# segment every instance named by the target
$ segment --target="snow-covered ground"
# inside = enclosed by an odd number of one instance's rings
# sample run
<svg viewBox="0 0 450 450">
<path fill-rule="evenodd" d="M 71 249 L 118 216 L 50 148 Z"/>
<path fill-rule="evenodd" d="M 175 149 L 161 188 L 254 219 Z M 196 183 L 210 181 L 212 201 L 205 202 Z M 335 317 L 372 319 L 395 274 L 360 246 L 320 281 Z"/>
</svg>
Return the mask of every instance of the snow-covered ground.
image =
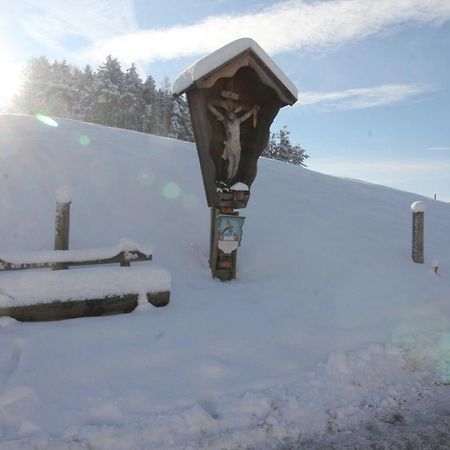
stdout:
<svg viewBox="0 0 450 450">
<path fill-rule="evenodd" d="M 0 448 L 5 449 L 125 449 L 346 448 L 366 448 L 378 440 L 399 449 L 412 428 L 420 444 L 417 423 L 434 426 L 431 439 L 444 441 L 449 411 L 443 406 L 450 396 L 450 205 L 376 185 L 332 177 L 276 161 L 262 159 L 247 210 L 242 245 L 238 252 L 238 278 L 228 284 L 211 279 L 208 265 L 209 219 L 195 147 L 189 143 L 61 119 L 57 127 L 49 126 L 33 117 L 0 116 L 0 252 L 52 249 L 56 190 L 61 186 L 71 186 L 71 249 L 109 247 L 125 236 L 153 247 L 153 261 L 135 265 L 161 265 L 170 271 L 172 279 L 172 302 L 163 309 L 141 304 L 133 314 L 47 323 L 20 323 L 8 318 L 0 319 Z M 425 265 L 411 263 L 410 253 L 412 201 L 425 202 Z M 433 274 L 432 261 L 439 260 L 438 274 Z M 426 415 L 423 410 L 438 405 Z"/>
</svg>

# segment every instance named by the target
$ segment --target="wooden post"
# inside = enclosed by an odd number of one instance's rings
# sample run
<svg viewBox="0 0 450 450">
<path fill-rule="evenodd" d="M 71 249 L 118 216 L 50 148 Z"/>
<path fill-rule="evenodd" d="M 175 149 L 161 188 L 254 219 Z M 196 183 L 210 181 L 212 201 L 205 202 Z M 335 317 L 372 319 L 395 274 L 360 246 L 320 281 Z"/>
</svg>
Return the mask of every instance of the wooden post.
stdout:
<svg viewBox="0 0 450 450">
<path fill-rule="evenodd" d="M 57 201 L 56 205 L 55 226 L 55 231 L 54 250 L 68 250 L 69 246 L 69 239 L 70 217 L 70 201 L 64 203 Z M 54 270 L 67 269 L 67 265 L 63 263 L 59 263 L 54 266 Z"/>
<path fill-rule="evenodd" d="M 418 201 L 411 204 L 412 216 L 412 258 L 415 263 L 424 263 L 424 218 L 425 206 L 422 202 Z"/>
<path fill-rule="evenodd" d="M 217 261 L 218 257 L 217 238 L 217 217 L 221 211 L 216 208 L 211 208 L 211 224 L 210 247 L 210 257 L 209 262 L 213 278 L 216 277 Z"/>
<path fill-rule="evenodd" d="M 128 257 L 128 252 L 122 252 L 122 254 L 120 260 L 120 266 L 123 267 L 130 267 L 130 260 Z"/>
<path fill-rule="evenodd" d="M 210 227 L 210 241 L 209 258 L 209 262 L 210 266 L 214 274 L 213 265 L 214 243 L 215 239 L 216 227 L 216 222 L 217 212 L 216 208 L 213 207 L 209 209 L 211 213 L 210 218 L 211 222 Z"/>
</svg>

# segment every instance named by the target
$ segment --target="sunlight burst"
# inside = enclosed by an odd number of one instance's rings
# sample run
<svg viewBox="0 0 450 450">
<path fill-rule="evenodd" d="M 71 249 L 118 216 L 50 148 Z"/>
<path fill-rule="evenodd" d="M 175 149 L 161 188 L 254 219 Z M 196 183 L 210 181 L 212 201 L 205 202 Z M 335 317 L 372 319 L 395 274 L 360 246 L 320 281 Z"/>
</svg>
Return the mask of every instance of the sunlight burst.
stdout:
<svg viewBox="0 0 450 450">
<path fill-rule="evenodd" d="M 36 119 L 40 121 L 42 123 L 48 126 L 54 127 L 58 127 L 58 122 L 57 122 L 53 119 L 43 114 L 38 113 L 38 114 L 35 115 Z"/>
<path fill-rule="evenodd" d="M 0 60 L 2 68 L 0 75 L 0 107 L 7 105 L 15 94 L 16 94 L 20 84 L 22 68 L 20 64 L 13 62 L 11 51 L 6 46 L 0 42 L 0 52 L 1 58 Z"/>
</svg>

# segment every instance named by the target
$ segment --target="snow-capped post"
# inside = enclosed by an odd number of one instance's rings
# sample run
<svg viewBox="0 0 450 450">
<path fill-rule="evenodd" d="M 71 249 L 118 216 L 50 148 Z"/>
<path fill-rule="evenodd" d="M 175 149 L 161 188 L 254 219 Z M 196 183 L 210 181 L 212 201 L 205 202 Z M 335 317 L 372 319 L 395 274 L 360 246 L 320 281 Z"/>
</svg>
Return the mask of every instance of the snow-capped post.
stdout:
<svg viewBox="0 0 450 450">
<path fill-rule="evenodd" d="M 236 249 L 227 254 L 219 246 L 221 216 L 226 215 L 234 217 L 240 216 L 234 209 L 245 208 L 249 199 L 251 186 L 256 176 L 258 159 L 267 145 L 270 134 L 270 126 L 281 108 L 296 103 L 298 92 L 294 85 L 256 42 L 248 38 L 242 38 L 228 44 L 196 62 L 186 69 L 174 82 L 173 91 L 174 96 L 186 94 L 188 102 L 207 201 L 208 205 L 211 209 L 211 231 L 210 264 L 213 276 L 227 281 L 236 277 Z M 238 224 L 230 221 L 233 227 L 242 228 L 242 220 Z"/>
<path fill-rule="evenodd" d="M 425 205 L 422 201 L 417 201 L 411 204 L 412 216 L 412 258 L 415 263 L 424 263 L 424 219 Z"/>
<path fill-rule="evenodd" d="M 56 192 L 56 204 L 55 227 L 55 231 L 54 250 L 68 250 L 69 246 L 70 216 L 70 211 L 71 197 L 69 188 L 65 187 L 59 187 Z M 68 265 L 61 263 L 56 263 L 53 269 L 57 270 L 66 269 Z"/>
</svg>

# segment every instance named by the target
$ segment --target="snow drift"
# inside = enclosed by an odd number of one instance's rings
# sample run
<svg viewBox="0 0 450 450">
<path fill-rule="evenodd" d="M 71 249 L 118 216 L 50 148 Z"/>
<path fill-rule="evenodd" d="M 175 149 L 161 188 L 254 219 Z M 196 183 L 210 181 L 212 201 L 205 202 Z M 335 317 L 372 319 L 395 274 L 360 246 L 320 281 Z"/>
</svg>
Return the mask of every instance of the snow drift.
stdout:
<svg viewBox="0 0 450 450">
<path fill-rule="evenodd" d="M 288 440 L 360 429 L 374 423 L 394 423 L 407 405 L 450 378 L 450 205 L 376 185 L 332 177 L 276 161 L 261 159 L 246 215 L 242 245 L 238 252 L 238 279 L 227 284 L 211 279 L 208 263 L 209 218 L 194 144 L 68 120 L 51 127 L 29 116 L 0 116 L 0 252 L 52 249 L 56 189 L 61 186 L 71 186 L 71 249 L 109 247 L 125 236 L 153 246 L 153 259 L 172 273 L 172 303 L 160 310 L 147 305 L 128 315 L 70 320 L 56 323 L 20 324 L 4 317 L 0 322 L 0 440 L 3 448 L 105 449 L 274 447 Z M 419 200 L 425 202 L 425 265 L 413 264 L 410 257 L 411 202 Z M 431 260 L 439 260 L 438 276 L 432 270 Z"/>
</svg>

